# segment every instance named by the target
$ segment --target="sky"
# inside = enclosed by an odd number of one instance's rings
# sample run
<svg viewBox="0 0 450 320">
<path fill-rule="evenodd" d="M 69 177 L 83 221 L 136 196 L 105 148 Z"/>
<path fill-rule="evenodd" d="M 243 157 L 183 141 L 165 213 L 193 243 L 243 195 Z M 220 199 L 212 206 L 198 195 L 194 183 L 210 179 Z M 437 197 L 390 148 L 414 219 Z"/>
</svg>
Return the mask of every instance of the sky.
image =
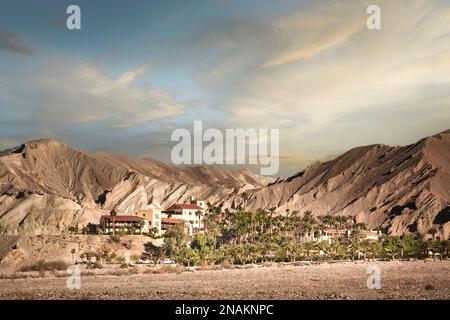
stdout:
<svg viewBox="0 0 450 320">
<path fill-rule="evenodd" d="M 0 149 L 17 145 L 25 141 L 40 138 L 51 138 L 88 151 L 100 150 L 139 157 L 148 156 L 170 163 L 171 140 L 171 132 L 177 128 L 192 129 L 194 120 L 202 120 L 205 128 L 259 128 L 280 129 L 280 175 L 289 176 L 317 161 L 329 160 L 356 146 L 378 143 L 393 145 L 405 145 L 450 128 L 450 2 L 445 0 L 377 0 L 317 1 L 290 0 L 130 1 L 49 1 L 2 0 L 0 7 Z M 76 3 L 81 9 L 81 30 L 67 30 L 66 25 L 66 7 Z M 373 3 L 381 8 L 381 30 L 368 30 L 366 8 Z"/>
</svg>

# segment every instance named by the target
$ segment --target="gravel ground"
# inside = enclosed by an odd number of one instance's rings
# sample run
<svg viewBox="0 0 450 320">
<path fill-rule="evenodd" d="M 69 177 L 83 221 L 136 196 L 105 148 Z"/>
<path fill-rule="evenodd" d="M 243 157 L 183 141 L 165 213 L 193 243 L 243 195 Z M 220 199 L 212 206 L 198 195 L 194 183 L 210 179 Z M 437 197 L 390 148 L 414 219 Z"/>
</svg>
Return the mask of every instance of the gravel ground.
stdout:
<svg viewBox="0 0 450 320">
<path fill-rule="evenodd" d="M 248 269 L 233 269 L 198 271 L 166 274 L 141 274 L 121 276 L 81 276 L 81 289 L 72 291 L 66 288 L 66 278 L 60 277 L 16 279 L 0 279 L 0 299 L 445 299 L 450 300 L 450 261 L 419 261 L 395 262 L 339 263 L 295 266 L 289 265 L 278 265 L 267 267 L 256 267 Z M 367 267 L 374 264 L 379 266 L 381 271 L 381 289 L 367 289 Z"/>
</svg>

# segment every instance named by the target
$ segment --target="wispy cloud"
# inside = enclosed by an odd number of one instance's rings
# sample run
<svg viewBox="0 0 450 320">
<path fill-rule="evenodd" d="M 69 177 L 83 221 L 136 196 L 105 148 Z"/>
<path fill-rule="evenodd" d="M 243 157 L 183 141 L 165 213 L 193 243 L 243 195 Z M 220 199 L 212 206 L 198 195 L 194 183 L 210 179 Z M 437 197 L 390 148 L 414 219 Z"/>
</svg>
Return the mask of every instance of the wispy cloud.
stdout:
<svg viewBox="0 0 450 320">
<path fill-rule="evenodd" d="M 390 142 L 399 143 L 410 142 L 421 136 L 444 130 L 441 118 L 450 119 L 449 99 L 450 85 L 450 5 L 442 1 L 376 1 L 382 9 L 382 30 L 370 31 L 365 27 L 367 16 L 364 4 L 353 1 L 343 1 L 332 4 L 313 4 L 301 11 L 267 21 L 263 25 L 264 37 L 253 36 L 245 40 L 245 28 L 229 33 L 230 42 L 236 43 L 215 65 L 201 73 L 201 84 L 222 94 L 214 103 L 228 112 L 231 120 L 236 126 L 253 127 L 281 127 L 282 153 L 299 155 L 306 159 L 320 158 L 330 153 L 339 153 L 352 145 L 372 143 L 375 136 L 378 142 Z M 370 119 L 363 118 L 371 113 Z"/>
<path fill-rule="evenodd" d="M 22 142 L 21 140 L 13 138 L 4 138 L 0 137 L 0 151 L 17 146 Z"/>
<path fill-rule="evenodd" d="M 27 44 L 24 39 L 21 38 L 17 33 L 3 30 L 0 30 L 0 49 L 15 53 L 22 54 L 28 54 L 32 53 L 32 51 Z"/>
<path fill-rule="evenodd" d="M 128 15 L 122 22 L 120 30 L 96 29 L 92 24 L 89 33 L 63 33 L 64 40 L 50 29 L 35 29 L 27 35 L 0 30 L 0 50 L 28 55 L 32 50 L 25 40 L 36 34 L 33 42 L 38 50 L 24 64 L 19 54 L 8 54 L 0 71 L 0 134 L 11 138 L 48 136 L 89 149 L 104 149 L 146 154 L 150 146 L 159 157 L 170 156 L 170 130 L 177 127 L 191 127 L 193 119 L 203 119 L 206 125 L 221 128 L 280 128 L 280 136 L 283 172 L 287 173 L 330 154 L 338 154 L 353 146 L 372 143 L 404 144 L 448 128 L 450 121 L 450 4 L 447 0 L 281 1 L 257 1 L 245 4 L 227 1 L 227 6 L 205 5 L 209 9 L 202 11 L 194 5 L 176 15 L 172 4 L 166 8 L 166 16 L 178 15 L 176 19 L 170 19 L 170 26 L 148 24 L 148 16 Z M 370 32 L 366 27 L 368 4 L 378 4 L 381 8 L 382 30 Z M 107 59 L 99 52 L 117 50 L 117 56 Z M 145 65 L 145 61 L 163 61 L 157 66 Z M 70 58 L 53 58 L 60 53 L 70 54 Z M 196 106 L 186 100 L 201 100 Z M 156 14 L 164 17 L 164 7 Z M 142 11 L 141 3 L 133 8 Z M 100 57 L 97 63 L 87 62 Z M 144 65 L 136 67 L 137 60 Z"/>
<path fill-rule="evenodd" d="M 168 92 L 153 86 L 147 82 L 142 81 L 138 83 L 138 78 L 144 75 L 149 70 L 149 66 L 143 66 L 135 70 L 127 70 L 117 77 L 111 77 L 90 62 L 78 62 L 68 59 L 57 59 L 51 66 L 47 66 L 30 75 L 27 84 L 27 96 L 30 96 L 33 113 L 32 117 L 41 123 L 56 124 L 77 124 L 96 123 L 112 127 L 126 127 L 161 118 L 180 115 L 184 113 L 188 106 L 180 103 Z"/>
<path fill-rule="evenodd" d="M 306 11 L 299 12 L 288 15 L 277 20 L 273 24 L 274 36 L 278 38 L 281 45 L 274 49 L 273 56 L 268 61 L 264 62 L 263 67 L 269 67 L 276 66 L 298 60 L 312 58 L 319 54 L 332 50 L 349 40 L 351 37 L 364 30 L 365 26 L 365 20 L 359 11 L 354 10 L 355 5 L 348 2 L 343 4 L 338 3 L 326 6 L 315 6 Z"/>
</svg>

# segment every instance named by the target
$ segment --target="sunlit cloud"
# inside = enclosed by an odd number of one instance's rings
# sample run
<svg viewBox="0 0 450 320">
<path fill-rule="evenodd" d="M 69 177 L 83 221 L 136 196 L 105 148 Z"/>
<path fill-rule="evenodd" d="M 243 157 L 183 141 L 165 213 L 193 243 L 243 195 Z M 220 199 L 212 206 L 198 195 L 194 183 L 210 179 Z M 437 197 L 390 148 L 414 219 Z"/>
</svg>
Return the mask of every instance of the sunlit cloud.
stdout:
<svg viewBox="0 0 450 320">
<path fill-rule="evenodd" d="M 262 67 L 269 67 L 276 66 L 298 60 L 305 59 L 309 59 L 333 49 L 344 43 L 357 33 L 365 29 L 365 21 L 360 13 L 354 9 L 356 4 L 348 2 L 346 3 L 336 4 L 325 6 L 315 6 L 306 11 L 295 13 L 281 18 L 273 23 L 274 35 L 281 40 L 281 45 L 274 50 L 274 56 L 264 63 Z"/>
<path fill-rule="evenodd" d="M 349 147 L 348 136 L 353 136 L 353 145 L 373 143 L 373 137 L 378 137 L 377 142 L 389 142 L 404 143 L 446 129 L 441 120 L 450 118 L 449 96 L 450 88 L 450 43 L 449 4 L 437 1 L 378 1 L 382 11 L 382 30 L 372 32 L 366 28 L 367 15 L 363 4 L 352 1 L 331 4 L 315 3 L 300 12 L 276 18 L 265 25 L 265 37 L 251 39 L 253 50 L 244 42 L 238 43 L 209 70 L 202 70 L 201 79 L 203 84 L 224 94 L 214 102 L 229 113 L 231 122 L 238 126 L 255 127 L 259 126 L 281 128 L 282 153 L 299 155 L 304 161 L 320 158 L 332 153 L 339 153 Z M 364 128 L 360 125 L 362 115 L 377 112 L 378 116 L 366 120 Z M 242 38 L 231 32 L 229 36 L 234 43 Z M 394 107 L 399 112 L 386 112 Z M 228 66 L 240 66 L 235 69 Z M 414 123 L 414 130 L 409 126 Z"/>
<path fill-rule="evenodd" d="M 225 4 L 208 4 L 204 12 L 194 5 L 188 10 L 174 6 L 161 7 L 152 19 L 141 18 L 120 20 L 113 36 L 99 17 L 97 29 L 91 25 L 90 32 L 57 34 L 54 29 L 36 24 L 42 29 L 27 32 L 24 26 L 16 30 L 0 31 L 0 52 L 2 56 L 0 78 L 0 131 L 3 136 L 16 141 L 31 137 L 50 137 L 90 149 L 99 149 L 129 152 L 134 155 L 155 155 L 162 160 L 170 158 L 170 130 L 182 127 L 191 128 L 194 120 L 204 120 L 205 126 L 219 128 L 280 128 L 281 174 L 288 175 L 318 160 L 328 159 L 330 155 L 337 155 L 355 146 L 375 143 L 404 144 L 449 128 L 450 121 L 450 2 L 443 0 L 421 0 L 325 1 L 290 1 L 249 3 L 253 12 L 243 10 L 243 3 L 230 1 Z M 380 5 L 382 30 L 369 31 L 366 26 L 368 4 Z M 144 3 L 129 10 L 142 10 Z M 27 39 L 33 39 L 32 51 Z M 36 45 L 36 54 L 23 56 L 33 51 Z"/>
<path fill-rule="evenodd" d="M 175 98 L 168 92 L 157 88 L 147 83 L 135 83 L 137 79 L 149 70 L 149 66 L 144 66 L 134 70 L 127 70 L 117 77 L 111 77 L 90 62 L 76 62 L 65 59 L 60 59 L 30 75 L 25 87 L 28 93 L 32 91 L 30 104 L 33 111 L 32 117 L 41 123 L 58 124 L 68 123 L 70 124 L 101 123 L 106 126 L 115 127 L 127 127 L 162 118 L 180 115 L 186 110 L 187 106 L 177 102 Z"/>
</svg>

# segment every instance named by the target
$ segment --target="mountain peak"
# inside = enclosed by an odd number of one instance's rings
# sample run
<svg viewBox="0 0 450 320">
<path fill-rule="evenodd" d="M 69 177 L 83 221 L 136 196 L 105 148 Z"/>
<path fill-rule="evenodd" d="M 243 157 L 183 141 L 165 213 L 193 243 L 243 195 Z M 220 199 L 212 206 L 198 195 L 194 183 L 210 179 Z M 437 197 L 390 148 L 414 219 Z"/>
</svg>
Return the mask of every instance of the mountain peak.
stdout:
<svg viewBox="0 0 450 320">
<path fill-rule="evenodd" d="M 23 144 L 23 145 L 27 146 L 31 146 L 48 145 L 65 145 L 62 143 L 52 139 L 48 139 L 44 138 L 45 139 L 37 139 L 28 141 L 24 143 Z"/>
<path fill-rule="evenodd" d="M 450 135 L 450 129 L 449 129 L 447 130 L 446 130 L 437 134 L 432 136 L 432 137 L 440 139 L 443 137 L 441 136 L 446 136 Z"/>
</svg>

